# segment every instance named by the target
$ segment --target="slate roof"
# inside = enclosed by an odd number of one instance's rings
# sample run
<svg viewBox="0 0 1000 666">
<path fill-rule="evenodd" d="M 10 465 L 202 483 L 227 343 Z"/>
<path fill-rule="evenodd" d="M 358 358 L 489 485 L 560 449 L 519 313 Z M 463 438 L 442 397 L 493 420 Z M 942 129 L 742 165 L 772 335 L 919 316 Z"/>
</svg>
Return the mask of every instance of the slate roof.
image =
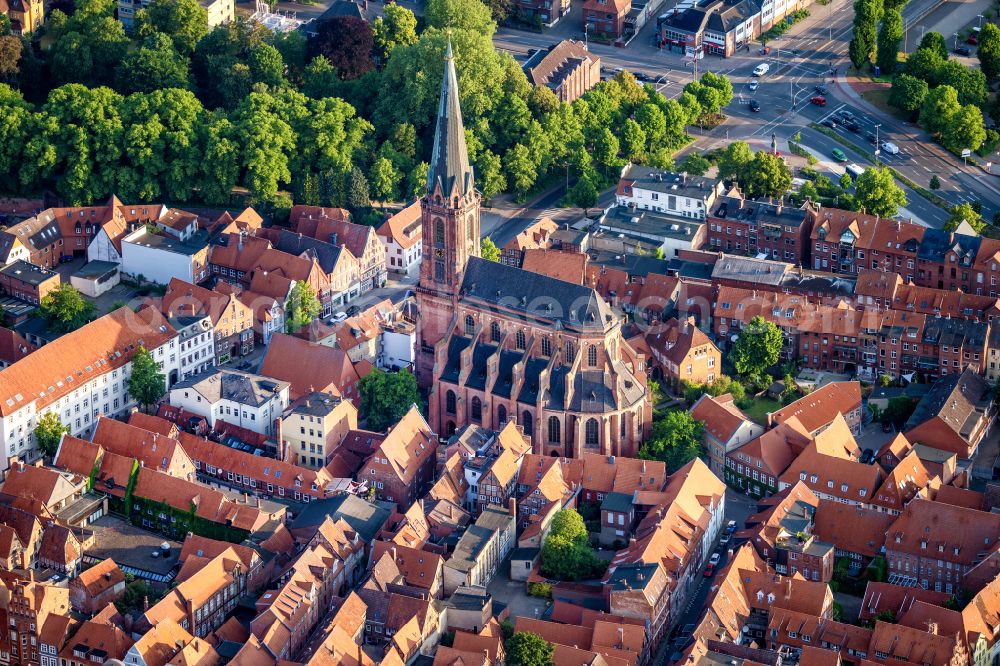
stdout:
<svg viewBox="0 0 1000 666">
<path fill-rule="evenodd" d="M 469 162 L 459 98 L 458 85 L 451 42 L 449 37 L 445 58 L 445 66 L 442 80 L 433 147 L 427 175 L 427 191 L 432 194 L 440 184 L 442 196 L 449 197 L 454 193 L 462 197 L 473 191 L 473 169 Z"/>
<path fill-rule="evenodd" d="M 516 311 L 526 318 L 550 322 L 557 327 L 591 330 L 605 330 L 617 321 L 611 309 L 594 289 L 476 257 L 471 257 L 466 267 L 461 290 L 462 298 L 481 300 L 496 308 Z"/>
<path fill-rule="evenodd" d="M 315 257 L 323 271 L 330 275 L 334 272 L 341 253 L 344 248 L 340 245 L 335 245 L 284 229 L 280 229 L 277 234 L 268 234 L 274 248 L 293 255 L 299 256 L 305 253 Z"/>
<path fill-rule="evenodd" d="M 223 399 L 247 405 L 260 406 L 267 403 L 273 395 L 290 386 L 287 382 L 245 372 L 212 370 L 208 372 L 198 374 L 177 383 L 170 390 L 181 390 L 187 388 L 195 390 L 212 403 Z"/>
<path fill-rule="evenodd" d="M 320 525 L 328 515 L 335 521 L 342 519 L 366 541 L 371 543 L 390 516 L 390 510 L 380 505 L 371 503 L 352 494 L 342 494 L 332 498 L 310 502 L 303 507 L 291 525 L 291 529 L 300 529 Z"/>
</svg>

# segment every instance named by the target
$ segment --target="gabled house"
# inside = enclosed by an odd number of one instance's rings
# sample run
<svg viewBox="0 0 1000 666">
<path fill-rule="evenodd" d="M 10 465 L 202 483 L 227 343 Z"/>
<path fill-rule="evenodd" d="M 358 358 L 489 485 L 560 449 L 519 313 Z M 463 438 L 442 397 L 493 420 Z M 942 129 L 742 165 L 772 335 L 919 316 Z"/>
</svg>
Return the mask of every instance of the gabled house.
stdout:
<svg viewBox="0 0 1000 666">
<path fill-rule="evenodd" d="M 690 409 L 691 417 L 704 424 L 703 442 L 708 455 L 712 471 L 718 476 L 723 476 L 728 454 L 763 433 L 763 427 L 755 423 L 735 405 L 732 395 L 727 393 L 720 396 L 702 395 Z"/>
<path fill-rule="evenodd" d="M 993 390 L 989 383 L 975 372 L 967 368 L 960 374 L 947 375 L 938 380 L 920 401 L 905 425 L 906 438 L 912 443 L 928 445 L 954 453 L 962 459 L 973 457 L 982 440 L 989 434 L 995 421 L 997 410 L 993 398 Z"/>
<path fill-rule="evenodd" d="M 377 498 L 396 503 L 401 508 L 407 507 L 420 496 L 433 480 L 437 450 L 436 437 L 415 405 L 389 432 L 363 466 L 358 478 L 373 488 Z"/>
</svg>

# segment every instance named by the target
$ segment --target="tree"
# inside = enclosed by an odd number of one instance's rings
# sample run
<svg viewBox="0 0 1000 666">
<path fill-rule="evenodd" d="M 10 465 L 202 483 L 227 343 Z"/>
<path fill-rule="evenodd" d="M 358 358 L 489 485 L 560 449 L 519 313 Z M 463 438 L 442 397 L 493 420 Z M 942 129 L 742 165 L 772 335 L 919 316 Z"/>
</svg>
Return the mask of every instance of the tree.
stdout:
<svg viewBox="0 0 1000 666">
<path fill-rule="evenodd" d="M 444 30 L 467 31 L 479 34 L 490 39 L 495 31 L 496 27 L 490 8 L 479 0 L 427 0 L 425 5 L 424 16 L 428 26 Z"/>
<path fill-rule="evenodd" d="M 384 62 L 388 60 L 396 46 L 407 46 L 417 42 L 417 35 L 416 31 L 417 23 L 416 17 L 412 11 L 400 5 L 393 3 L 384 5 L 384 15 L 377 18 L 372 25 L 373 41 L 378 53 Z"/>
<path fill-rule="evenodd" d="M 881 25 L 878 34 L 876 62 L 884 75 L 890 75 L 894 73 L 897 67 L 899 47 L 903 37 L 903 21 L 899 10 L 893 9 L 884 12 Z"/>
<path fill-rule="evenodd" d="M 929 183 L 929 188 L 935 191 L 941 189 L 941 182 L 937 175 L 933 175 Z"/>
<path fill-rule="evenodd" d="M 554 666 L 553 658 L 554 646 L 543 639 L 537 634 L 530 632 L 516 632 L 505 642 L 506 656 L 506 665 L 511 666 Z"/>
<path fill-rule="evenodd" d="M 116 88 L 124 94 L 136 92 L 152 92 L 169 88 L 188 88 L 189 59 L 178 52 L 169 37 L 162 33 L 154 33 L 144 40 L 141 46 L 124 57 L 116 71 Z"/>
<path fill-rule="evenodd" d="M 986 224 L 979 213 L 968 203 L 964 203 L 952 207 L 949 211 L 949 215 L 943 227 L 944 231 L 951 231 L 955 229 L 963 222 L 968 223 L 977 233 L 981 233 Z"/>
<path fill-rule="evenodd" d="M 419 392 L 414 375 L 406 370 L 390 373 L 377 369 L 360 380 L 358 386 L 361 399 L 361 413 L 365 416 L 368 429 L 381 432 L 398 423 L 415 404 L 419 409 L 421 405 Z"/>
<path fill-rule="evenodd" d="M 22 57 L 23 45 L 21 38 L 10 35 L 2 35 L 0 38 L 0 83 L 7 81 L 15 81 L 20 71 L 20 62 Z"/>
<path fill-rule="evenodd" d="M 62 439 L 63 434 L 69 433 L 69 428 L 62 424 L 57 413 L 52 411 L 43 413 L 39 418 L 34 429 L 35 440 L 39 450 L 46 456 L 54 456 Z"/>
<path fill-rule="evenodd" d="M 967 67 L 957 60 L 947 60 L 935 72 L 930 83 L 941 86 L 945 84 L 955 88 L 960 105 L 973 104 L 984 107 L 988 100 L 989 92 L 986 76 L 981 70 Z"/>
<path fill-rule="evenodd" d="M 511 186 L 516 197 L 521 198 L 525 197 L 537 179 L 537 171 L 528 149 L 523 144 L 519 143 L 506 153 L 504 160 L 507 182 Z"/>
<path fill-rule="evenodd" d="M 853 26 L 853 37 L 849 46 L 849 55 L 855 68 L 859 69 L 874 57 L 877 47 L 877 30 L 879 23 L 882 19 L 884 8 L 883 0 L 855 0 L 854 5 L 855 16 Z"/>
<path fill-rule="evenodd" d="M 291 333 L 295 332 L 312 322 L 322 311 L 322 305 L 309 284 L 302 281 L 296 281 L 290 293 L 286 306 L 286 329 Z"/>
<path fill-rule="evenodd" d="M 840 176 L 839 185 L 842 190 L 846 192 L 853 186 L 853 181 L 850 175 L 846 172 Z"/>
<path fill-rule="evenodd" d="M 941 138 L 942 145 L 957 154 L 966 149 L 973 151 L 979 149 L 987 137 L 981 110 L 977 105 L 967 104 L 952 116 L 948 125 L 944 129 Z"/>
<path fill-rule="evenodd" d="M 948 48 L 944 38 L 940 33 L 932 31 L 924 34 L 918 46 L 918 50 L 922 50 L 926 49 L 937 53 L 943 61 L 949 57 Z"/>
<path fill-rule="evenodd" d="M 939 138 L 943 132 L 950 124 L 961 109 L 958 99 L 957 91 L 949 85 L 939 85 L 928 93 L 920 110 L 918 122 L 926 130 Z"/>
<path fill-rule="evenodd" d="M 892 172 L 887 168 L 868 167 L 857 179 L 855 183 L 855 198 L 857 202 L 866 212 L 888 218 L 896 215 L 900 206 L 905 206 L 907 202 L 905 194 L 895 183 Z"/>
<path fill-rule="evenodd" d="M 687 173 L 698 176 L 702 176 L 710 169 L 712 165 L 710 161 L 699 153 L 690 153 L 684 159 L 678 167 L 681 171 Z"/>
<path fill-rule="evenodd" d="M 375 160 L 372 166 L 370 173 L 371 193 L 377 201 L 389 201 L 395 199 L 397 195 L 397 191 L 401 176 L 391 161 L 385 157 L 380 157 Z"/>
<path fill-rule="evenodd" d="M 567 201 L 577 207 L 585 209 L 585 216 L 589 214 L 589 208 L 595 206 L 598 198 L 598 190 L 589 176 L 585 175 L 580 177 L 568 193 Z"/>
<path fill-rule="evenodd" d="M 346 196 L 345 204 L 347 209 L 353 213 L 362 212 L 370 208 L 370 201 L 369 184 L 363 173 L 359 169 L 355 167 L 346 174 L 345 186 Z"/>
<path fill-rule="evenodd" d="M 890 92 L 889 104 L 901 110 L 914 114 L 919 111 L 928 93 L 928 83 L 906 73 L 898 75 L 894 78 Z"/>
<path fill-rule="evenodd" d="M 754 158 L 754 154 L 748 143 L 741 141 L 735 141 L 727 146 L 720 154 L 717 161 L 718 173 L 718 178 L 729 180 L 734 179 L 738 181 L 742 180 L 750 164 Z"/>
<path fill-rule="evenodd" d="M 166 393 L 166 386 L 165 377 L 160 366 L 155 360 L 150 352 L 140 346 L 131 360 L 131 374 L 128 379 L 128 394 L 133 398 L 146 410 L 151 405 L 157 402 Z"/>
<path fill-rule="evenodd" d="M 66 283 L 63 283 L 42 299 L 39 310 L 51 329 L 58 333 L 66 333 L 77 329 L 92 320 L 96 312 L 96 308 L 92 302 L 85 300 L 77 289 Z"/>
<path fill-rule="evenodd" d="M 490 261 L 499 262 L 501 257 L 500 252 L 498 248 L 488 235 L 481 240 L 480 257 Z"/>
<path fill-rule="evenodd" d="M 989 21 L 984 23 L 978 37 L 977 56 L 980 62 L 982 72 L 988 80 L 993 81 L 1000 75 L 1000 27 Z"/>
<path fill-rule="evenodd" d="M 790 169 L 779 156 L 763 151 L 759 151 L 754 156 L 741 183 L 744 187 L 746 194 L 751 197 L 782 197 L 791 185 L 792 178 Z"/>
<path fill-rule="evenodd" d="M 932 48 L 921 48 L 907 57 L 904 67 L 904 72 L 918 79 L 929 82 L 933 80 L 936 73 L 947 60 L 947 56 L 941 56 L 937 50 Z"/>
<path fill-rule="evenodd" d="M 158 32 L 171 38 L 177 50 L 186 55 L 193 53 L 197 44 L 208 32 L 208 13 L 198 0 L 153 0 L 146 8 L 136 13 L 136 33 L 143 38 Z"/>
<path fill-rule="evenodd" d="M 639 457 L 643 459 L 663 461 L 666 465 L 669 473 L 673 473 L 695 458 L 703 454 L 702 436 L 704 424 L 695 420 L 685 411 L 670 411 L 662 419 L 654 421 L 651 436 L 640 448 Z"/>
<path fill-rule="evenodd" d="M 542 547 L 541 560 L 541 572 L 546 576 L 563 580 L 574 581 L 589 578 L 603 569 L 603 564 L 596 557 L 589 545 L 587 530 L 582 516 L 574 509 L 564 509 L 556 513 Z"/>
<path fill-rule="evenodd" d="M 891 423 L 896 425 L 901 428 L 916 409 L 916 402 L 906 396 L 897 396 L 889 400 L 886 408 L 881 415 L 881 419 L 883 423 Z"/>
<path fill-rule="evenodd" d="M 733 366 L 739 375 L 752 378 L 762 376 L 766 370 L 778 362 L 783 341 L 781 330 L 775 324 L 758 315 L 752 318 L 740 332 L 730 354 Z"/>
<path fill-rule="evenodd" d="M 507 182 L 503 170 L 501 159 L 498 155 L 488 149 L 482 151 L 478 156 L 475 163 L 475 168 L 476 183 L 484 200 L 488 202 L 507 188 Z"/>
<path fill-rule="evenodd" d="M 333 18 L 320 22 L 309 42 L 310 55 L 314 56 L 321 55 L 326 57 L 337 71 L 341 79 L 348 80 L 356 79 L 374 68 L 372 53 L 375 45 L 372 26 L 366 21 L 360 18 L 347 16 Z"/>
</svg>

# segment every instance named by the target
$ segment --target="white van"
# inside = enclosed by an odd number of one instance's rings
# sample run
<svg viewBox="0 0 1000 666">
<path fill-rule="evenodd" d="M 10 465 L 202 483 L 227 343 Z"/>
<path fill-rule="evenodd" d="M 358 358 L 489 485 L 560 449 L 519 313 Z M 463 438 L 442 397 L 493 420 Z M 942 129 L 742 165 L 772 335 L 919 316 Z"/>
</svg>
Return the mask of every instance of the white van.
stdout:
<svg viewBox="0 0 1000 666">
<path fill-rule="evenodd" d="M 753 71 L 753 76 L 758 77 L 762 76 L 769 71 L 769 64 L 763 63 L 755 67 Z"/>
<path fill-rule="evenodd" d="M 882 150 L 889 154 L 894 155 L 899 154 L 899 149 L 897 145 L 888 141 L 886 141 L 881 143 Z"/>
<path fill-rule="evenodd" d="M 865 172 L 865 169 L 859 165 L 855 163 L 851 163 L 846 167 L 846 171 L 854 181 Z"/>
</svg>

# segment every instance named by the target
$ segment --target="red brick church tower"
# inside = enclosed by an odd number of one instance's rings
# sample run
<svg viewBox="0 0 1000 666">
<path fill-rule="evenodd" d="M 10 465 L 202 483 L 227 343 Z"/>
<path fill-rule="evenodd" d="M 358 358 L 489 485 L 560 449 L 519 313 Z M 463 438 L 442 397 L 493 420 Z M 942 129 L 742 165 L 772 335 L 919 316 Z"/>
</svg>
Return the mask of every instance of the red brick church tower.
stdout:
<svg viewBox="0 0 1000 666">
<path fill-rule="evenodd" d="M 455 317 L 455 301 L 469 257 L 480 255 L 480 196 L 474 186 L 473 170 L 469 162 L 459 99 L 453 52 L 448 40 L 433 149 L 428 171 L 427 192 L 422 201 L 422 255 L 417 295 L 419 307 L 416 376 L 420 386 L 429 387 L 433 381 L 434 345 L 445 336 Z"/>
</svg>

